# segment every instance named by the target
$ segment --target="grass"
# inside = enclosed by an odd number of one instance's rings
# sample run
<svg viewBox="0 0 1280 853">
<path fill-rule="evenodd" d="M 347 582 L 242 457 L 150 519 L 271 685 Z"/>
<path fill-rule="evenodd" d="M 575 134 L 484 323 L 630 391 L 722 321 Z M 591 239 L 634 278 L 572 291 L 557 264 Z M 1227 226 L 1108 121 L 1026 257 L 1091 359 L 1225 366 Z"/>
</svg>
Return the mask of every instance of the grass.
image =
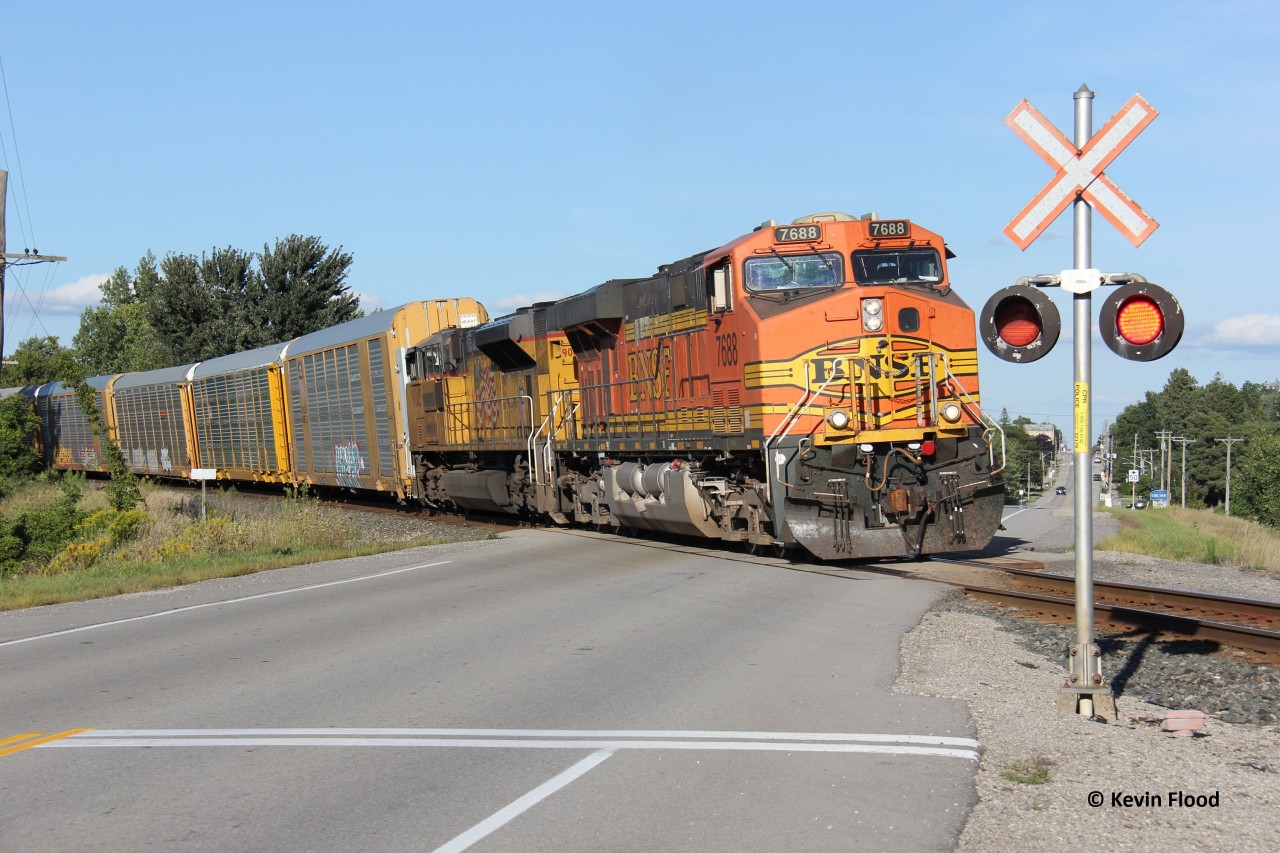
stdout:
<svg viewBox="0 0 1280 853">
<path fill-rule="evenodd" d="M 82 543 L 70 546 L 52 562 L 0 578 L 0 611 L 167 588 L 215 578 L 238 576 L 300 564 L 380 553 L 421 545 L 455 541 L 454 537 L 385 541 L 368 536 L 344 515 L 310 500 L 281 498 L 262 502 L 232 501 L 228 496 L 210 495 L 207 520 L 199 519 L 199 498 L 193 500 L 173 491 L 144 487 L 148 519 L 134 539 L 101 552 Z M 38 481 L 2 502 L 5 515 L 49 506 L 58 492 L 57 485 Z M 97 488 L 86 488 L 80 508 L 90 512 L 105 508 L 105 499 Z M 474 538 L 475 532 L 459 528 L 457 539 Z M 91 557 L 77 561 L 74 554 L 88 552 Z"/>
<path fill-rule="evenodd" d="M 1044 784 L 1050 780 L 1050 768 L 1054 762 L 1042 756 L 1035 757 L 1007 763 L 1000 775 L 1007 780 L 1022 784 L 1033 785 Z"/>
<path fill-rule="evenodd" d="M 1120 522 L 1120 532 L 1095 546 L 1099 549 L 1130 552 L 1171 560 L 1233 566 L 1255 570 L 1280 579 L 1280 532 L 1251 521 L 1227 516 L 1210 510 L 1198 510 L 1170 507 L 1163 509 L 1132 510 L 1115 508 L 1107 510 Z"/>
</svg>

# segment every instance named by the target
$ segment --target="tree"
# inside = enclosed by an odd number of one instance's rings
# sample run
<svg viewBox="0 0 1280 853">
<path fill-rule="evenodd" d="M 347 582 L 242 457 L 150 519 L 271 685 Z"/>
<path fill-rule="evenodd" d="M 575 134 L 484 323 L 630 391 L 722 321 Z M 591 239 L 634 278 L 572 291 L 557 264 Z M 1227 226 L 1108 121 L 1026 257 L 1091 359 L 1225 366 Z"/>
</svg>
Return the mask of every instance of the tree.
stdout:
<svg viewBox="0 0 1280 853">
<path fill-rule="evenodd" d="M 1253 436 L 1234 457 L 1236 467 L 1233 476 L 1233 497 L 1232 508 L 1235 513 L 1274 527 L 1280 527 L 1280 435 L 1273 433 L 1263 433 Z"/>
<path fill-rule="evenodd" d="M 29 399 L 22 395 L 14 394 L 0 400 L 0 478 L 9 478 L 34 473 L 39 469 L 41 461 L 35 449 L 35 434 L 39 427 L 39 422 Z"/>
<path fill-rule="evenodd" d="M 80 328 L 73 339 L 76 354 L 87 375 L 100 375 L 151 370 L 168 365 L 163 355 L 166 349 L 149 321 L 147 307 L 138 302 L 112 308 L 104 306 L 86 309 L 82 314 Z"/>
<path fill-rule="evenodd" d="M 147 303 L 159 278 L 153 254 L 148 253 L 139 263 L 132 277 L 124 267 L 120 267 L 101 287 L 103 297 L 100 306 L 86 309 L 81 316 L 80 327 L 73 340 L 77 358 L 88 376 L 148 370 L 166 366 L 163 344 L 148 318 Z"/>
<path fill-rule="evenodd" d="M 261 299 L 260 286 L 252 266 L 253 255 L 228 246 L 201 256 L 198 273 L 203 289 L 212 293 L 220 314 L 206 325 L 207 336 L 205 349 L 190 360 L 200 360 L 255 348 L 271 341 L 261 340 L 261 320 L 257 308 Z"/>
<path fill-rule="evenodd" d="M 16 364 L 5 364 L 0 370 L 0 387 L 32 386 L 54 381 L 71 381 L 80 374 L 73 351 L 61 346 L 56 336 L 30 337 L 21 343 L 8 359 Z"/>
<path fill-rule="evenodd" d="M 1206 386 L 1200 386 L 1187 370 L 1179 368 L 1172 371 L 1163 391 L 1146 393 L 1144 401 L 1128 407 L 1118 416 L 1113 434 L 1121 447 L 1128 446 L 1136 433 L 1140 449 L 1158 447 L 1157 432 L 1164 431 L 1193 440 L 1185 446 L 1187 501 L 1192 505 L 1216 506 L 1225 500 L 1226 448 L 1217 439 L 1232 437 L 1252 439 L 1255 435 L 1275 432 L 1280 420 L 1280 390 L 1247 382 L 1240 390 L 1217 375 Z M 1171 468 L 1175 493 L 1181 486 L 1183 447 L 1176 441 L 1172 446 Z"/>
<path fill-rule="evenodd" d="M 1040 453 L 1035 440 L 1026 432 L 1025 425 L 1032 422 L 1027 418 L 1021 417 L 1011 423 L 1006 409 L 1001 412 L 1000 425 L 1004 434 L 1005 456 L 1006 467 L 1003 472 L 1006 503 L 1016 503 L 1028 486 L 1027 474 L 1029 466 L 1033 476 L 1038 482 L 1040 461 Z"/>
<path fill-rule="evenodd" d="M 156 331 L 162 347 L 162 357 L 167 365 L 185 364 L 232 351 L 219 351 L 221 326 L 226 320 L 226 307 L 200 272 L 201 261 L 195 255 L 171 253 L 162 258 L 159 267 L 160 275 L 151 299 L 147 304 L 147 320 Z"/>
<path fill-rule="evenodd" d="M 362 316 L 357 299 L 345 283 L 352 256 L 338 249 L 330 250 L 318 237 L 292 235 L 276 241 L 274 247 L 264 245 L 259 261 L 261 280 L 261 303 L 256 306 L 262 319 L 263 345 L 287 340 Z"/>
</svg>

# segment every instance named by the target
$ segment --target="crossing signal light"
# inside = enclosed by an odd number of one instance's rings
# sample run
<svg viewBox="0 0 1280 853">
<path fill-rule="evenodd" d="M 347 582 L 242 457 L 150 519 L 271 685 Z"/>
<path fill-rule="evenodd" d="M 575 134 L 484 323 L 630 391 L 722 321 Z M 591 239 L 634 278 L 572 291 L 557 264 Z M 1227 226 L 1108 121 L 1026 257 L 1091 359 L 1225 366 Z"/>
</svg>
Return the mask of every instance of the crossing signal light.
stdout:
<svg viewBox="0 0 1280 853">
<path fill-rule="evenodd" d="M 1146 282 L 1133 282 L 1119 287 L 1109 294 L 1103 303 L 1099 317 L 1099 332 L 1104 342 L 1115 353 L 1126 359 L 1141 361 L 1152 361 L 1167 355 L 1178 344 L 1184 329 L 1184 316 L 1180 305 L 1174 296 L 1160 286 Z"/>
<path fill-rule="evenodd" d="M 1059 313 L 1053 302 L 1034 286 L 1016 283 L 993 294 L 982 309 L 979 320 L 979 331 L 984 343 L 991 352 L 1003 360 L 1020 363 L 1030 363 L 1046 355 L 1056 343 L 1061 331 L 1061 321 Z"/>
</svg>

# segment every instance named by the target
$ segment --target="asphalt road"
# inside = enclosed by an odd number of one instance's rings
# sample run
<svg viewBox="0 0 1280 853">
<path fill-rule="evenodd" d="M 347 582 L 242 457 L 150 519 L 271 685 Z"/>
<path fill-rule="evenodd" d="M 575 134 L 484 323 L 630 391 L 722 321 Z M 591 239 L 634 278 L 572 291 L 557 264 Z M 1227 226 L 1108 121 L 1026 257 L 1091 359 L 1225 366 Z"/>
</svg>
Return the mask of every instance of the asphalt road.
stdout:
<svg viewBox="0 0 1280 853">
<path fill-rule="evenodd" d="M 0 850 L 482 850 L 486 851 L 717 850 L 950 850 L 972 803 L 977 744 L 963 702 L 892 694 L 899 640 L 944 588 L 856 569 L 839 578 L 785 570 L 775 561 L 716 551 L 543 531 L 520 531 L 494 542 L 438 547 L 290 569 L 163 592 L 0 614 Z"/>
</svg>

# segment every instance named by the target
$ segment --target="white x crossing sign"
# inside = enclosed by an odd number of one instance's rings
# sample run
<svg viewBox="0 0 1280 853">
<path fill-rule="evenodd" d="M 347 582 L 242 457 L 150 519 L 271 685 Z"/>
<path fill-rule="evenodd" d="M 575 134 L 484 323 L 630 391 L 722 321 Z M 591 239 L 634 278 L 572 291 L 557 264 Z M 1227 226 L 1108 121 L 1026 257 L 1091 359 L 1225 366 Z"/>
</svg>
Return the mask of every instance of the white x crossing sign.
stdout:
<svg viewBox="0 0 1280 853">
<path fill-rule="evenodd" d="M 1134 246 L 1138 246 L 1158 227 L 1157 223 L 1102 172 L 1115 158 L 1157 115 L 1157 111 L 1136 93 L 1102 129 L 1092 136 L 1082 149 L 1078 149 L 1025 99 L 1005 118 L 1005 123 L 1056 171 L 1052 179 L 1004 229 L 1004 233 L 1024 251 L 1057 217 L 1078 194 L 1123 234 Z"/>
</svg>

